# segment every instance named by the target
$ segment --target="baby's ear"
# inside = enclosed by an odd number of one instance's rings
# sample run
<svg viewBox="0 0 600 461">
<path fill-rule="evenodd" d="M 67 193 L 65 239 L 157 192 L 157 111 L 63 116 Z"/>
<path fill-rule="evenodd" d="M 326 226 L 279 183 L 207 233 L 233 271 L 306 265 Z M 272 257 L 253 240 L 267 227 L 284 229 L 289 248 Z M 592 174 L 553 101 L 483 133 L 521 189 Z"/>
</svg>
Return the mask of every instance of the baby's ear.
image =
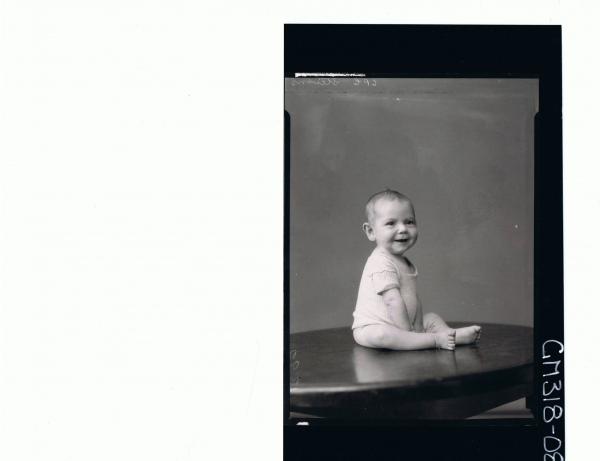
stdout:
<svg viewBox="0 0 600 461">
<path fill-rule="evenodd" d="M 366 223 L 363 223 L 362 228 L 367 237 L 370 241 L 375 241 L 375 236 L 372 228 L 368 222 L 364 222 Z"/>
</svg>

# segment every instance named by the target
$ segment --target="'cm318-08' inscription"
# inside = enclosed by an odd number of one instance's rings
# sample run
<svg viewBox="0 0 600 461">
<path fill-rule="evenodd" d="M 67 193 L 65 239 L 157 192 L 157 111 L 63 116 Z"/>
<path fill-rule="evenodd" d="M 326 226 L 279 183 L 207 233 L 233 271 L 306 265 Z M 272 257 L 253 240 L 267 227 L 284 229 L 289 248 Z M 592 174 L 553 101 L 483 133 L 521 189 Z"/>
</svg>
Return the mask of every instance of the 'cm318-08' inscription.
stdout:
<svg viewBox="0 0 600 461">
<path fill-rule="evenodd" d="M 544 457 L 544 461 L 564 461 L 564 448 L 562 447 L 563 417 L 564 410 L 562 400 L 563 393 L 562 374 L 562 355 L 564 351 L 564 345 L 558 340 L 551 339 L 546 341 L 542 345 L 543 372 L 542 391 L 542 399 L 543 403 L 542 414 L 545 429 L 549 430 L 543 438 Z"/>
</svg>

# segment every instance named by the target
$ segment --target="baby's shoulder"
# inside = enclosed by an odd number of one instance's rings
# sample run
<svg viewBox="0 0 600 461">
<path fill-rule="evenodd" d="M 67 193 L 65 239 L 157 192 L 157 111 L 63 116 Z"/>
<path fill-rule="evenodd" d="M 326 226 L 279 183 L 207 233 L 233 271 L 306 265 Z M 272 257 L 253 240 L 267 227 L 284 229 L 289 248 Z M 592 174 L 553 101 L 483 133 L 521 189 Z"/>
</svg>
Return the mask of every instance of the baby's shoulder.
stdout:
<svg viewBox="0 0 600 461">
<path fill-rule="evenodd" d="M 392 271 L 397 272 L 397 265 L 390 256 L 377 249 L 375 249 L 371 254 L 367 260 L 365 266 L 365 272 L 371 273 L 385 271 Z"/>
</svg>

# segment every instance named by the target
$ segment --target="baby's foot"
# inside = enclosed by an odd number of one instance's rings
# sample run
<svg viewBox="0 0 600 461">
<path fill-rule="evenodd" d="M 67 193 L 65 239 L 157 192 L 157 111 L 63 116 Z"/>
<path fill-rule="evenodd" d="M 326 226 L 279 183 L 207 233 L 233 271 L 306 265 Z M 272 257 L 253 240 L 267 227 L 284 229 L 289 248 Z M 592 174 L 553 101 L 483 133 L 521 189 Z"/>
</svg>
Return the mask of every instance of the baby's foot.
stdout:
<svg viewBox="0 0 600 461">
<path fill-rule="evenodd" d="M 436 333 L 434 334 L 436 346 L 438 348 L 449 350 L 455 350 L 456 341 L 455 343 L 456 331 L 454 330 L 447 330 L 447 331 Z"/>
<path fill-rule="evenodd" d="M 460 328 L 456 329 L 456 345 L 465 345 L 475 343 L 478 341 L 481 335 L 481 327 L 477 325 L 472 325 L 472 326 Z"/>
</svg>

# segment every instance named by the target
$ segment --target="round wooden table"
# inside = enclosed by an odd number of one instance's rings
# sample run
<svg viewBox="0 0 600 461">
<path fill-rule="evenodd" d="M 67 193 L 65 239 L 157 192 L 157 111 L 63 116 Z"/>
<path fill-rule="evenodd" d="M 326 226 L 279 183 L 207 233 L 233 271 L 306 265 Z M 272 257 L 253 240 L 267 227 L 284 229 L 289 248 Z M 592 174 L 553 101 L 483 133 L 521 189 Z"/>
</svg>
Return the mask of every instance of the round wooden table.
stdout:
<svg viewBox="0 0 600 461">
<path fill-rule="evenodd" d="M 494 324 L 482 324 L 482 336 L 478 345 L 458 346 L 454 352 L 443 350 L 401 351 L 379 350 L 362 347 L 354 342 L 350 328 L 338 328 L 292 334 L 290 340 L 290 411 L 317 416 L 335 418 L 457 419 L 472 416 L 511 401 L 533 394 L 533 329 L 528 327 Z M 453 322 L 450 326 L 459 327 L 468 324 Z"/>
</svg>

